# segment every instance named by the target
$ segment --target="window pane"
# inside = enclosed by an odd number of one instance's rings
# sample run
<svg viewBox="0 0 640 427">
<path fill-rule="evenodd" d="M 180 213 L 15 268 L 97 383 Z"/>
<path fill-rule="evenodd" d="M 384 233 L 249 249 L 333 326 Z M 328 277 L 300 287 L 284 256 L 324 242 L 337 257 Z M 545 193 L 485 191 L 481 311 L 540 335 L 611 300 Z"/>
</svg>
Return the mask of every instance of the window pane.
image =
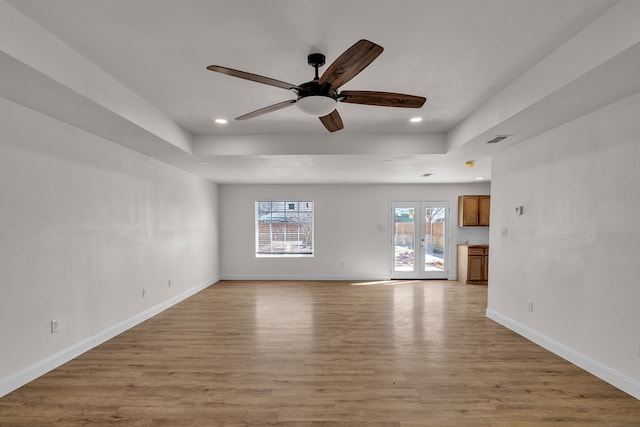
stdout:
<svg viewBox="0 0 640 427">
<path fill-rule="evenodd" d="M 394 265 L 394 271 L 415 271 L 415 244 L 414 240 L 415 230 L 415 216 L 414 208 L 394 208 L 394 244 L 395 248 Z"/>
<path fill-rule="evenodd" d="M 444 233 L 445 227 L 445 217 L 446 209 L 443 207 L 434 207 L 430 208 L 425 208 L 425 217 L 424 221 L 425 227 L 424 233 L 425 239 L 425 260 L 424 271 L 444 271 L 445 265 L 444 266 L 445 237 Z"/>
<path fill-rule="evenodd" d="M 313 201 L 257 201 L 256 206 L 256 255 L 313 255 Z"/>
</svg>

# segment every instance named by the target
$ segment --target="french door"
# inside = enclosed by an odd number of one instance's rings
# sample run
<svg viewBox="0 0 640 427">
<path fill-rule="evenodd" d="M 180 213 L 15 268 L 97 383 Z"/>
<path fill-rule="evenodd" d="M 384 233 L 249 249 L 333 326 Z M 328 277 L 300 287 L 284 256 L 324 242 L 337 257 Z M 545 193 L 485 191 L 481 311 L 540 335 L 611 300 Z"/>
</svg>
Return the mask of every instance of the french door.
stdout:
<svg viewBox="0 0 640 427">
<path fill-rule="evenodd" d="M 391 279 L 448 279 L 448 254 L 449 250 L 448 229 L 449 202 L 424 202 L 392 202 L 391 217 L 392 224 L 391 261 Z"/>
</svg>

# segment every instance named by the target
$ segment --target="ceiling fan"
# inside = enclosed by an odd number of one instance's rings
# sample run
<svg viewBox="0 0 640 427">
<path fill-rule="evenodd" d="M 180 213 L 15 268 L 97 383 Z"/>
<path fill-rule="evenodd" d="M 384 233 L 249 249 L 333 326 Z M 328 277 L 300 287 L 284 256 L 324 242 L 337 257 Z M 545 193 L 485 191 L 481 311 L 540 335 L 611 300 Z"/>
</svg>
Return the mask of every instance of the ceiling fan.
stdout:
<svg viewBox="0 0 640 427">
<path fill-rule="evenodd" d="M 215 72 L 293 91 L 297 94 L 297 98 L 274 104 L 235 118 L 238 120 L 245 120 L 288 107 L 295 104 L 303 111 L 318 117 L 327 130 L 334 132 L 344 128 L 342 119 L 336 108 L 338 102 L 390 107 L 419 108 L 425 103 L 426 98 L 418 96 L 387 92 L 369 91 L 355 91 L 345 90 L 338 93 L 338 89 L 362 71 L 382 53 L 383 47 L 367 40 L 360 40 L 345 51 L 319 77 L 318 68 L 325 64 L 325 56 L 319 52 L 308 55 L 308 64 L 315 68 L 315 78 L 311 81 L 297 85 L 292 84 L 266 77 L 217 65 L 212 65 L 206 68 Z"/>
</svg>

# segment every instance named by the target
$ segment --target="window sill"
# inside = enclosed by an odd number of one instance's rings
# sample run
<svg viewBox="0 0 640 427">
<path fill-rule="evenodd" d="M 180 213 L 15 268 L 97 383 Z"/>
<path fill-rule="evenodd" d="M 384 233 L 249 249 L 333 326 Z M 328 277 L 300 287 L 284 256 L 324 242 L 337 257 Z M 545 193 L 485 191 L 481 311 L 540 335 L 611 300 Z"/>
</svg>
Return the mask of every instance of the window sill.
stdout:
<svg viewBox="0 0 640 427">
<path fill-rule="evenodd" d="M 290 254 L 287 253 L 283 254 L 255 254 L 256 258 L 313 258 L 315 254 Z"/>
</svg>

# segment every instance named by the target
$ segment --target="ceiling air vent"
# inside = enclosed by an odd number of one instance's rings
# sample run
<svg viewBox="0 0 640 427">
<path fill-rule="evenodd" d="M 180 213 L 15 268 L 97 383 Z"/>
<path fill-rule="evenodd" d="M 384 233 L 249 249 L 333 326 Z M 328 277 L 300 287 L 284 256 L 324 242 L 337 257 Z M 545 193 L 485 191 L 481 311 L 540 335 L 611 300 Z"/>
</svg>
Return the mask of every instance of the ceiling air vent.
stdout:
<svg viewBox="0 0 640 427">
<path fill-rule="evenodd" d="M 486 143 L 490 144 L 497 143 L 507 138 L 512 135 L 499 135 L 494 138 L 486 142 Z"/>
</svg>

